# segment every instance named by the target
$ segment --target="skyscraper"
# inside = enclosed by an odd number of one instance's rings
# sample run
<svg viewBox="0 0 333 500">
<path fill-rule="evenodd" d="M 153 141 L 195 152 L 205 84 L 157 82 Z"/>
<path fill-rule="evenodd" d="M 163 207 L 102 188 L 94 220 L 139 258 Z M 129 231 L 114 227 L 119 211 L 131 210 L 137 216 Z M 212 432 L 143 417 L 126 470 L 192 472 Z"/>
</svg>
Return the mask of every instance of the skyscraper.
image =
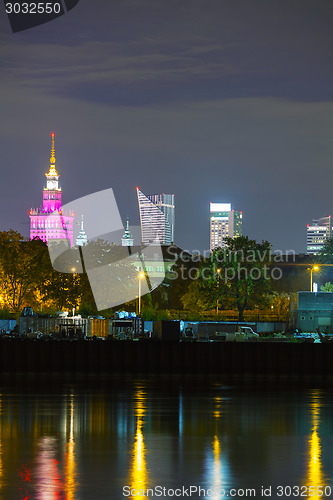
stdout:
<svg viewBox="0 0 333 500">
<path fill-rule="evenodd" d="M 168 194 L 164 194 L 144 195 L 137 187 L 137 192 L 140 216 L 142 242 L 146 244 L 156 241 L 162 244 L 169 245 L 174 242 L 175 210 L 174 195 Z"/>
<path fill-rule="evenodd" d="M 310 254 L 314 255 L 318 254 L 323 247 L 326 240 L 331 238 L 333 236 L 332 225 L 332 216 L 326 216 L 328 217 L 323 217 L 317 220 L 313 220 L 312 223 L 307 225 L 307 254 Z"/>
<path fill-rule="evenodd" d="M 46 186 L 43 190 L 43 206 L 36 209 L 31 209 L 29 213 L 30 219 L 30 239 L 37 237 L 46 243 L 50 239 L 68 239 L 71 247 L 73 244 L 73 229 L 74 215 L 72 212 L 62 213 L 62 191 L 59 185 L 59 175 L 55 167 L 56 160 L 55 157 L 55 134 L 51 133 L 51 148 L 50 167 L 48 173 L 45 174 L 47 181 Z"/>
<path fill-rule="evenodd" d="M 210 203 L 210 252 L 217 248 L 225 246 L 224 238 L 229 237 L 242 236 L 242 212 L 236 211 L 231 209 L 231 203 Z"/>
</svg>

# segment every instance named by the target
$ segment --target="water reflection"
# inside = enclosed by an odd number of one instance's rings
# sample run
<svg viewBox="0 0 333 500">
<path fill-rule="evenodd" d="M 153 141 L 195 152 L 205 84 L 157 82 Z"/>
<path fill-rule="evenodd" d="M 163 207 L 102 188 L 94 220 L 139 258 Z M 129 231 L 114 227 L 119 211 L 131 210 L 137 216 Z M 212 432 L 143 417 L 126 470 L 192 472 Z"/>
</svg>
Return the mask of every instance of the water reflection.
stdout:
<svg viewBox="0 0 333 500">
<path fill-rule="evenodd" d="M 130 483 L 129 483 L 131 490 L 138 492 L 147 488 L 147 479 L 146 454 L 144 440 L 143 429 L 145 410 L 145 393 L 140 389 L 138 389 L 135 395 L 135 409 L 136 427 L 135 438 L 132 457 L 132 461 L 130 475 Z"/>
<path fill-rule="evenodd" d="M 75 396 L 71 394 L 59 399 L 32 396 L 28 405 L 26 396 L 20 396 L 21 401 L 17 401 L 11 397 L 8 398 L 5 416 L 0 414 L 1 436 L 3 424 L 6 429 L 10 423 L 14 433 L 11 437 L 9 450 L 14 450 L 23 456 L 28 458 L 20 467 L 19 475 L 21 482 L 9 485 L 9 490 L 2 498 L 29 500 L 77 500 L 76 492 L 78 485 L 75 446 Z M 10 491 L 16 486 L 20 492 L 19 497 Z M 11 471 L 7 471 L 9 475 L 13 476 Z M 28 426 L 30 433 L 25 432 Z M 30 415 L 27 409 L 30 405 Z M 25 411 L 21 413 L 23 406 Z"/>
<path fill-rule="evenodd" d="M 3 488 L 5 484 L 4 478 L 3 463 L 3 451 L 2 434 L 3 436 L 2 427 L 2 396 L 0 393 L 0 498 L 2 498 L 2 494 Z"/>
<path fill-rule="evenodd" d="M 76 460 L 75 451 L 74 428 L 74 397 L 72 393 L 69 398 L 69 409 L 68 413 L 69 421 L 66 420 L 66 425 L 68 421 L 68 426 L 66 430 L 66 437 L 67 439 L 65 457 L 65 484 L 66 500 L 75 500 L 75 494 L 77 486 L 76 473 Z"/>
<path fill-rule="evenodd" d="M 219 491 L 222 487 L 221 455 L 220 442 L 217 435 L 214 436 L 213 446 L 214 460 L 212 478 L 213 476 L 213 484 L 212 486 L 214 487 L 215 491 Z M 215 499 L 221 498 L 219 494 L 217 494 L 212 497 Z"/>
<path fill-rule="evenodd" d="M 221 493 L 222 488 L 226 488 L 229 478 L 226 463 L 227 458 L 226 451 L 222 449 L 223 437 L 221 434 L 220 426 L 222 428 L 223 421 L 222 420 L 224 399 L 220 395 L 216 395 L 213 400 L 214 404 L 212 409 L 213 421 L 215 424 L 215 432 L 208 455 L 205 469 L 207 473 L 205 480 L 208 489 L 212 489 L 214 494 L 209 496 L 215 500 L 218 500 L 222 498 Z"/>
<path fill-rule="evenodd" d="M 221 452 L 221 446 L 220 441 L 218 435 L 218 425 L 220 417 L 221 417 L 222 399 L 220 396 L 215 396 L 215 406 L 213 414 L 216 421 L 216 430 L 217 432 L 214 437 L 213 442 L 213 454 L 214 458 L 212 478 L 213 482 L 212 485 L 216 491 L 220 491 L 222 487 L 223 482 L 222 481 L 222 475 Z M 216 500 L 222 497 L 218 494 L 217 494 L 212 497 Z"/>
<path fill-rule="evenodd" d="M 63 488 L 61 483 L 61 479 L 59 471 L 59 463 L 56 457 L 57 453 L 57 443 L 55 438 L 48 436 L 43 436 L 38 443 L 38 449 L 36 462 L 36 466 L 32 471 L 32 475 L 35 476 L 35 480 L 36 498 L 39 500 L 55 500 L 59 499 Z"/>
<path fill-rule="evenodd" d="M 311 422 L 311 434 L 308 442 L 309 446 L 308 453 L 307 475 L 305 484 L 314 488 L 313 492 L 307 497 L 316 500 L 323 497 L 318 487 L 324 489 L 328 482 L 327 476 L 323 474 L 321 457 L 322 453 L 321 446 L 321 441 L 319 435 L 320 416 L 321 404 L 321 391 L 317 390 L 313 390 L 311 396 L 310 406 Z"/>
<path fill-rule="evenodd" d="M 31 390 L 27 393 L 4 390 L 0 398 L 0 500 L 87 500 L 103 498 L 121 498 L 125 484 L 137 492 L 160 485 L 170 488 L 193 485 L 219 490 L 234 487 L 255 487 L 260 491 L 260 485 L 289 484 L 305 484 L 313 487 L 331 485 L 333 433 L 333 395 L 322 390 L 288 389 L 278 391 L 238 386 L 226 388 L 217 383 L 186 384 L 182 381 L 160 385 L 152 381 L 128 381 L 121 383 L 120 382 L 90 385 L 70 384 L 52 391 Z M 222 500 L 218 492 L 213 499 Z M 309 495 L 309 499 L 321 497 Z"/>
</svg>

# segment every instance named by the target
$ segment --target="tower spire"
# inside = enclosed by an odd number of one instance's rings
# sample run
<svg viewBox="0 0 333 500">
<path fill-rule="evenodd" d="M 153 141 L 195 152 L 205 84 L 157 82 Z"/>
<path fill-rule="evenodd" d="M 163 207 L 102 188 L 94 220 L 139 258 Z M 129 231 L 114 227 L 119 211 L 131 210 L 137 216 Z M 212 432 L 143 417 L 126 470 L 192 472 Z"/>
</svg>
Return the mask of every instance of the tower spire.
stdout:
<svg viewBox="0 0 333 500">
<path fill-rule="evenodd" d="M 51 176 L 53 177 L 56 176 L 60 177 L 59 176 L 55 167 L 56 160 L 55 155 L 55 134 L 53 133 L 51 133 L 51 149 L 50 164 L 50 168 L 48 173 L 44 175 L 48 176 L 46 177 Z"/>
<path fill-rule="evenodd" d="M 132 235 L 130 231 L 129 224 L 129 218 L 127 217 L 126 229 L 124 234 L 121 240 L 122 242 L 122 246 L 133 246 L 134 242 L 133 236 Z"/>
<path fill-rule="evenodd" d="M 51 164 L 55 164 L 56 161 L 55 156 L 55 149 L 54 142 L 55 134 L 53 133 L 51 133 L 51 142 L 52 140 L 51 147 L 51 155 L 50 162 Z"/>
<path fill-rule="evenodd" d="M 84 219 L 82 214 L 81 217 L 81 222 L 80 231 L 78 236 L 76 239 L 76 246 L 82 246 L 86 244 L 88 242 L 86 234 L 84 230 Z"/>
</svg>

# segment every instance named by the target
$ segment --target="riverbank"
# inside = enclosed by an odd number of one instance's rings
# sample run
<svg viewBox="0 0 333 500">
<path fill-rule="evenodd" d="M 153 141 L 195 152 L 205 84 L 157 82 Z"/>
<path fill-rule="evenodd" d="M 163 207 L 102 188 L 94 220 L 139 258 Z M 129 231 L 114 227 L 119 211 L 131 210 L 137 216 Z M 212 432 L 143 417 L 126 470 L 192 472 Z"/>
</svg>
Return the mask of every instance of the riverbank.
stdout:
<svg viewBox="0 0 333 500">
<path fill-rule="evenodd" d="M 215 342 L 211 343 L 201 342 L 186 343 L 151 341 L 43 341 L 16 341 L 0 341 L 0 373 L 15 373 L 19 372 L 40 373 L 137 373 L 224 374 L 301 375 L 328 376 L 333 375 L 333 345 L 327 344 L 251 342 L 229 343 Z"/>
</svg>

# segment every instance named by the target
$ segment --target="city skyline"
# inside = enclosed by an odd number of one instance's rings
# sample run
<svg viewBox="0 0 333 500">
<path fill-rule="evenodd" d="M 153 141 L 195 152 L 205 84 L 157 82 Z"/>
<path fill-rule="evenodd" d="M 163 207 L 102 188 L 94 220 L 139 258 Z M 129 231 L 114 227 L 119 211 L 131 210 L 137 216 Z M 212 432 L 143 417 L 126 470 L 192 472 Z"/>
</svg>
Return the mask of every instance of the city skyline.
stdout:
<svg viewBox="0 0 333 500">
<path fill-rule="evenodd" d="M 325 0 L 319 4 L 305 0 L 286 3 L 211 1 L 157 3 L 147 0 L 137 4 L 131 0 L 113 4 L 100 0 L 97 6 L 82 2 L 60 19 L 13 35 L 2 4 L 0 12 L 1 62 L 1 150 L 3 185 L 0 201 L 0 230 L 14 229 L 29 237 L 28 207 L 39 198 L 48 150 L 47 138 L 51 129 L 57 136 L 57 158 L 62 184 L 66 186 L 65 203 L 107 188 L 113 188 L 124 225 L 128 216 L 133 225 L 139 225 L 135 187 L 140 185 L 145 192 L 174 193 L 177 200 L 177 218 L 175 242 L 188 251 L 209 249 L 209 231 L 207 206 L 211 200 L 226 199 L 247 213 L 242 232 L 252 239 L 270 241 L 274 249 L 306 252 L 305 226 L 309 221 L 330 213 L 330 186 L 332 181 L 333 75 L 332 65 L 333 39 L 331 24 L 333 4 Z"/>
<path fill-rule="evenodd" d="M 55 146 L 55 134 L 51 132 L 51 152 L 49 173 L 45 173 L 47 183 L 43 190 L 43 205 L 36 209 L 29 210 L 30 224 L 30 238 L 39 237 L 46 242 L 49 237 L 55 238 L 62 237 L 69 238 L 72 246 L 74 242 L 73 237 L 73 225 L 74 213 L 67 217 L 72 228 L 66 230 L 66 235 L 57 229 L 53 229 L 53 224 L 47 228 L 45 223 L 40 222 L 44 217 L 61 210 L 62 202 L 62 189 L 59 185 L 59 175 L 56 169 Z M 242 235 L 243 212 L 232 209 L 231 203 L 219 202 L 210 202 L 210 251 L 223 246 L 223 240 L 227 235 L 232 237 Z M 146 211 L 140 207 L 140 194 L 158 212 L 157 220 L 162 217 L 158 224 L 163 226 L 163 231 L 155 228 L 154 236 L 163 232 L 162 244 L 174 244 L 175 209 L 174 195 L 164 194 L 145 195 L 136 187 L 139 210 L 142 242 L 149 243 L 155 238 L 144 241 L 143 234 L 147 233 L 147 228 L 143 230 L 142 212 Z M 307 224 L 307 243 L 306 254 L 315 255 L 323 248 L 325 241 L 331 237 L 332 230 L 331 215 L 317 219 L 313 219 L 311 224 Z M 134 241 L 129 228 L 129 220 L 127 216 L 125 233 L 121 241 L 122 246 L 132 246 Z M 80 246 L 88 242 L 83 225 L 83 216 L 81 216 L 80 231 L 75 244 Z"/>
<path fill-rule="evenodd" d="M 55 133 L 51 132 L 51 147 L 49 171 L 45 173 L 46 185 L 43 189 L 42 206 L 30 209 L 29 213 L 30 221 L 30 239 L 38 238 L 47 243 L 48 238 L 66 238 L 70 240 L 70 246 L 74 245 L 73 233 L 74 213 L 66 214 L 62 212 L 62 189 L 59 185 L 59 174 L 56 168 Z M 147 244 L 157 241 L 162 244 L 174 244 L 175 210 L 174 194 L 161 194 L 145 195 L 136 187 L 140 218 L 141 236 L 141 242 Z M 225 247 L 224 238 L 228 237 L 242 236 L 243 212 L 234 210 L 230 202 L 210 202 L 210 252 L 219 247 Z M 323 247 L 326 240 L 331 238 L 332 232 L 332 226 L 331 215 L 317 219 L 313 219 L 311 224 L 307 224 L 307 255 L 316 255 Z M 121 240 L 121 246 L 133 246 L 134 240 L 129 227 L 129 218 L 127 217 L 125 232 Z M 87 236 L 84 230 L 84 218 L 81 214 L 80 231 L 75 241 L 76 246 L 82 246 L 88 242 Z"/>
</svg>

